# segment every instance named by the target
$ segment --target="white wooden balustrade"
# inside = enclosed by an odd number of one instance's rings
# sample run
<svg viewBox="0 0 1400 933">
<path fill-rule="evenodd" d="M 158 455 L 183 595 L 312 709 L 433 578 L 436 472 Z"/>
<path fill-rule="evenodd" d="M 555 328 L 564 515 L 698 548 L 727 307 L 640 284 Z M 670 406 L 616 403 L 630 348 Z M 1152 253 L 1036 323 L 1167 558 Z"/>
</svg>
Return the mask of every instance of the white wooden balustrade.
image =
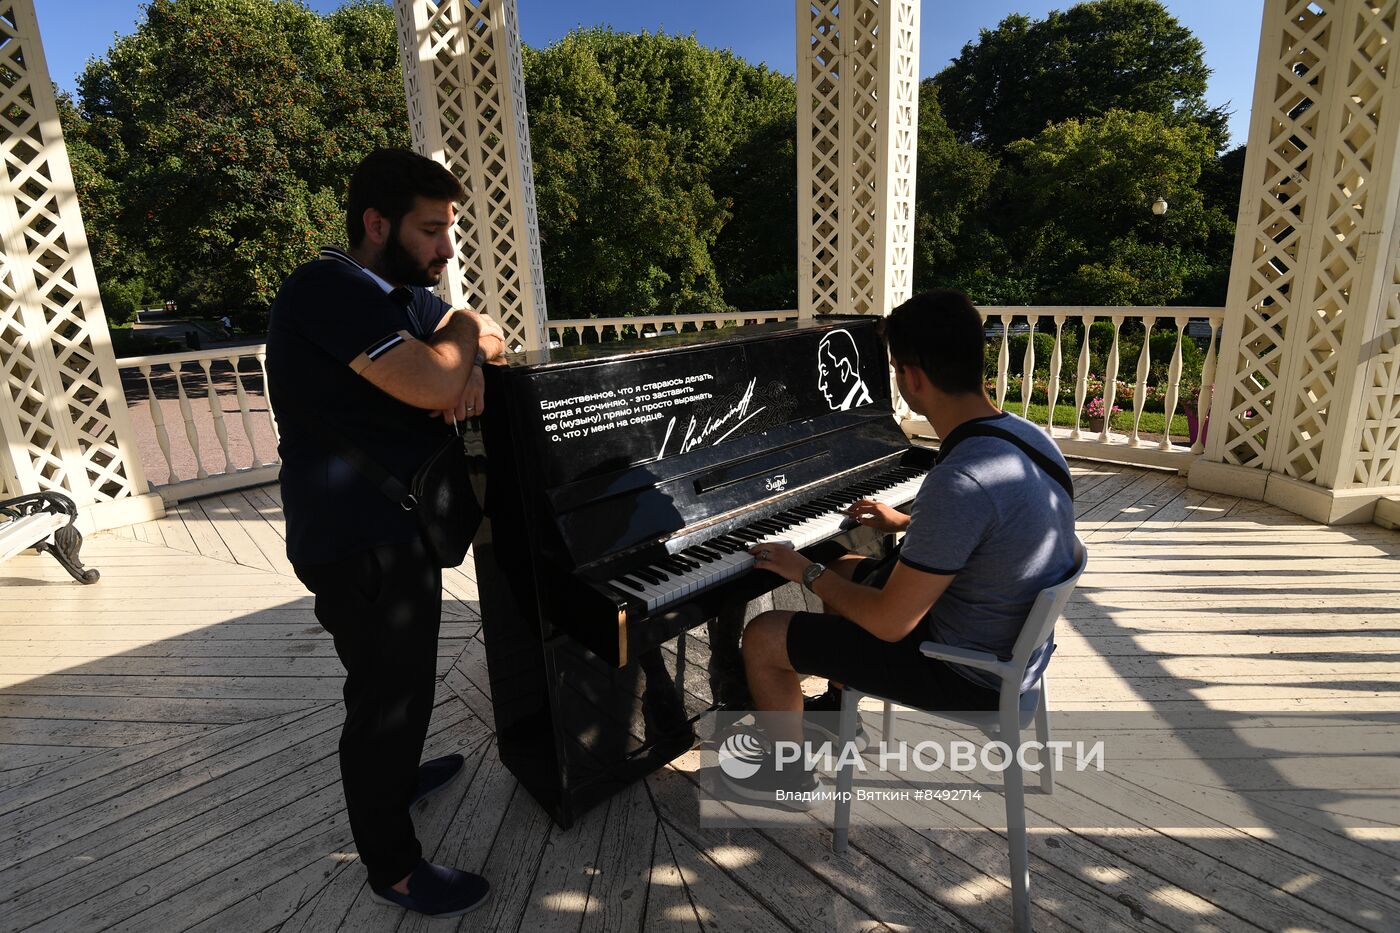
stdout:
<svg viewBox="0 0 1400 933">
<path fill-rule="evenodd" d="M 123 379 L 143 460 L 153 487 L 167 503 L 275 481 L 278 473 L 277 434 L 266 394 L 265 345 L 122 358 L 116 362 Z"/>
<path fill-rule="evenodd" d="M 992 395 L 1000 406 L 1027 416 L 1037 384 L 1044 379 L 1047 414 L 1041 419 L 1066 455 L 1185 470 L 1203 450 L 1200 435 L 1190 447 L 1168 432 L 1148 437 L 1142 427 L 1153 363 L 1166 363 L 1165 384 L 1154 387 L 1162 394 L 1165 423 L 1192 404 L 1199 423 L 1204 425 L 1211 405 L 1217 343 L 1227 313 L 1223 308 L 983 307 L 988 327 L 988 351 L 998 359 Z M 155 489 L 169 502 L 274 481 L 278 468 L 276 427 L 267 402 L 263 344 L 244 347 L 125 358 L 117 361 L 125 381 L 145 467 Z M 576 345 L 795 319 L 796 310 L 553 320 L 546 326 L 553 345 Z M 1131 373 L 1122 373 L 1121 333 L 1128 321 L 1138 322 L 1151 335 L 1174 335 L 1170 359 L 1154 359 L 1140 353 Z M 1112 322 L 1113 334 L 1102 372 L 1091 372 L 1089 341 L 1083 337 L 1097 320 Z M 1015 333 L 1044 332 L 1054 339 L 1049 359 L 1038 359 L 1035 339 L 1027 340 L 1018 377 L 1011 376 L 1010 349 Z M 1132 395 L 1117 423 L 1091 432 L 1084 411 L 1099 390 L 1107 412 L 1128 393 Z M 1188 339 L 1205 346 L 1200 372 L 1185 371 L 1182 348 Z M 1079 414 L 1073 424 L 1051 423 L 1056 401 Z M 903 426 L 911 434 L 932 436 L 928 422 L 905 416 Z M 1066 357 L 1070 329 L 1078 332 L 1076 359 Z M 1200 386 L 1199 396 L 1183 403 L 1182 387 Z"/>
<path fill-rule="evenodd" d="M 592 343 L 637 337 L 653 337 L 663 333 L 677 333 L 798 319 L 797 310 L 780 310 L 760 312 L 736 312 L 690 315 L 664 315 L 556 320 L 547 321 L 546 327 L 552 346 Z"/>
<path fill-rule="evenodd" d="M 1038 371 L 1044 371 L 1046 406 L 1043 424 L 1067 456 L 1186 470 L 1203 449 L 1201 431 L 1190 445 L 1172 439 L 1170 427 L 1174 414 L 1183 413 L 1181 386 L 1199 387 L 1197 398 L 1188 401 L 1199 424 L 1205 426 L 1212 402 L 1218 340 L 1228 311 L 1218 307 L 1091 307 L 1044 306 L 1015 307 L 983 306 L 990 351 L 995 347 L 997 362 L 993 396 L 999 406 L 1029 418 Z M 1144 349 L 1153 335 L 1174 335 L 1170 359 L 1154 359 L 1146 352 L 1138 354 L 1130 382 L 1123 379 L 1120 347 L 1123 325 L 1130 321 L 1142 324 Z M 1153 387 L 1163 394 L 1165 431 L 1149 439 L 1141 429 L 1149 392 L 1149 380 L 1154 362 L 1167 364 L 1165 384 Z M 1019 384 L 1012 395 L 1010 348 L 1014 334 L 1041 332 L 1054 338 L 1049 360 L 1037 360 L 1036 341 L 1028 338 L 1021 362 Z M 1125 431 L 1109 416 L 1097 431 L 1090 431 L 1086 408 L 1095 397 L 1102 398 L 1103 410 L 1111 415 L 1122 386 L 1132 402 L 1125 414 L 1131 426 Z M 1112 323 L 1113 331 L 1102 372 L 1091 372 L 1090 329 L 1098 320 Z M 1200 372 L 1186 372 L 1183 363 L 1183 345 L 1194 339 L 1204 351 Z M 933 436 L 931 428 L 923 419 L 905 418 L 905 431 L 917 435 Z M 1077 362 L 1064 359 L 1069 329 L 1077 331 Z M 1056 403 L 1072 406 L 1073 424 L 1063 424 L 1055 417 Z"/>
</svg>

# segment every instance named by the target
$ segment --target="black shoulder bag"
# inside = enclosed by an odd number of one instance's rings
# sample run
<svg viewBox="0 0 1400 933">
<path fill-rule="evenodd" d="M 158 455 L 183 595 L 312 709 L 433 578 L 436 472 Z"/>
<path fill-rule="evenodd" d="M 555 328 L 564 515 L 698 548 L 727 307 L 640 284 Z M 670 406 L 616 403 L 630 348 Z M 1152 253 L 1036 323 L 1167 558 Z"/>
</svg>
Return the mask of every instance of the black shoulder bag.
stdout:
<svg viewBox="0 0 1400 933">
<path fill-rule="evenodd" d="M 317 421 L 304 417 L 298 411 L 297 422 L 318 437 L 369 481 L 389 500 L 415 515 L 427 551 L 440 568 L 451 568 L 461 564 L 480 524 L 483 513 L 470 482 L 468 459 L 463 436 L 454 421 L 453 431 L 416 471 L 407 487 L 357 446 Z"/>
</svg>

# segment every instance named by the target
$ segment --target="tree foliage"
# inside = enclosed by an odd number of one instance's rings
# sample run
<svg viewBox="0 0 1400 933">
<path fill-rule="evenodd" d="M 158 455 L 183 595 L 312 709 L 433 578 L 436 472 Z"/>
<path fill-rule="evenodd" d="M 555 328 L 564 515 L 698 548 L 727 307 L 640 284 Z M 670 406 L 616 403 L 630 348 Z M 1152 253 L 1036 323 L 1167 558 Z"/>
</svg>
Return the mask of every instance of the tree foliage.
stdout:
<svg viewBox="0 0 1400 933">
<path fill-rule="evenodd" d="M 151 0 L 136 33 L 118 40 L 105 59 L 92 61 L 78 83 L 85 149 L 75 161 L 91 182 L 81 187 L 84 211 L 102 232 L 94 240 L 94 256 L 107 292 L 128 293 L 138 281 L 143 291 L 214 309 L 267 306 L 285 275 L 324 242 L 343 241 L 342 193 L 349 170 L 374 146 L 407 144 L 407 123 L 396 56 L 392 10 L 371 0 L 353 3 L 329 17 L 320 17 L 293 0 Z M 127 255 L 138 260 L 130 274 L 120 272 Z"/>
<path fill-rule="evenodd" d="M 1023 15 L 1008 16 L 993 30 L 982 30 L 977 41 L 965 45 L 958 57 L 936 77 L 947 121 L 962 142 L 978 142 L 996 152 L 1018 139 L 1035 137 L 1048 125 L 1070 119 L 1102 116 L 1112 109 L 1140 111 L 1210 126 L 1222 142 L 1225 114 L 1209 107 L 1204 98 L 1208 74 L 1200 41 L 1170 15 L 1158 0 L 1093 0 L 1034 21 Z"/>
<path fill-rule="evenodd" d="M 953 191 L 978 191 L 958 220 L 956 239 L 939 252 L 942 260 L 915 267 L 917 285 L 955 285 L 985 304 L 1220 304 L 1224 301 L 1243 151 L 1220 159 L 1224 114 L 1205 105 L 1206 68 L 1200 43 L 1155 0 L 1094 0 L 1037 20 L 1012 15 L 965 47 L 957 59 L 932 81 L 952 141 L 942 147 L 964 146 L 995 161 L 995 173 L 984 192 L 965 183 Z M 1159 196 L 1169 202 L 1166 215 L 1156 216 L 1150 207 Z M 927 173 L 946 180 L 957 175 L 945 164 Z M 927 238 L 928 212 L 921 207 L 918 232 Z M 925 133 L 921 132 L 920 185 L 924 184 Z"/>
<path fill-rule="evenodd" d="M 553 316 L 722 311 L 729 294 L 782 292 L 781 282 L 754 284 L 762 276 L 788 274 L 795 283 L 795 245 L 795 219 L 787 237 L 765 224 L 795 214 L 795 179 L 783 170 L 783 158 L 792 155 L 790 126 L 796 117 L 792 81 L 727 53 L 703 47 L 694 38 L 595 30 L 577 31 L 547 49 L 526 54 L 525 67 L 542 249 Z M 723 273 L 715 263 L 717 253 L 729 260 Z"/>
<path fill-rule="evenodd" d="M 920 90 L 913 284 L 962 288 L 981 304 L 1220 304 L 1224 299 L 1244 150 L 1221 155 L 1223 113 L 1207 108 L 1201 44 L 1154 0 L 1094 0 L 1038 20 L 1014 15 L 983 34 Z M 172 297 L 204 309 L 265 309 L 283 277 L 323 243 L 343 241 L 342 196 L 351 168 L 374 146 L 409 144 L 393 10 L 377 0 L 355 0 L 329 16 L 318 16 L 296 0 L 149 0 L 143 22 L 85 70 L 76 100 L 61 96 L 59 108 L 106 307 L 117 318 L 149 301 Z M 797 113 L 793 80 L 686 37 L 590 29 L 523 56 L 544 269 L 552 317 L 795 308 L 797 304 Z M 1170 203 L 1164 217 L 1150 211 L 1157 196 Z"/>
</svg>

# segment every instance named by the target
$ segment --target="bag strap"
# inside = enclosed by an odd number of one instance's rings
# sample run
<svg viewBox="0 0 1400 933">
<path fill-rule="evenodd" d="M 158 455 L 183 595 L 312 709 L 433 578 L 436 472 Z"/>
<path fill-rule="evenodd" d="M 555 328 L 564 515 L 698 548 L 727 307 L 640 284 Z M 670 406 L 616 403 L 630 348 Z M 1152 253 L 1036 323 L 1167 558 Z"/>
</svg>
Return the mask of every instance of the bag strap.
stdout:
<svg viewBox="0 0 1400 933">
<path fill-rule="evenodd" d="M 376 487 L 390 501 L 407 511 L 413 510 L 417 505 L 417 500 L 403 483 L 341 434 L 325 426 L 323 422 L 308 417 L 294 404 L 289 411 L 298 425 L 306 429 L 327 445 L 337 455 L 348 463 Z M 453 427 L 460 435 L 460 431 L 454 418 Z"/>
<path fill-rule="evenodd" d="M 1017 435 L 999 427 L 987 424 L 972 424 L 966 426 L 965 437 L 976 436 L 987 436 L 1000 438 L 1012 444 L 1018 448 L 1047 475 L 1063 488 L 1072 501 L 1074 496 L 1072 475 L 1058 463 Z"/>
</svg>

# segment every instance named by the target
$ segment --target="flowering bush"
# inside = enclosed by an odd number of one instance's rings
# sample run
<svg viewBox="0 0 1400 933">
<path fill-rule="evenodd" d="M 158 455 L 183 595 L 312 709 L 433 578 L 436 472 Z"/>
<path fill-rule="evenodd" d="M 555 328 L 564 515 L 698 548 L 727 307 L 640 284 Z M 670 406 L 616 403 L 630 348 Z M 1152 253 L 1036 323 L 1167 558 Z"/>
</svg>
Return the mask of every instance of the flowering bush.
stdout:
<svg viewBox="0 0 1400 933">
<path fill-rule="evenodd" d="M 1086 417 L 1092 419 L 1105 417 L 1105 407 L 1103 397 L 1095 397 L 1087 403 L 1085 410 Z M 1123 410 L 1115 404 L 1111 409 L 1110 414 L 1117 414 Z"/>
</svg>

